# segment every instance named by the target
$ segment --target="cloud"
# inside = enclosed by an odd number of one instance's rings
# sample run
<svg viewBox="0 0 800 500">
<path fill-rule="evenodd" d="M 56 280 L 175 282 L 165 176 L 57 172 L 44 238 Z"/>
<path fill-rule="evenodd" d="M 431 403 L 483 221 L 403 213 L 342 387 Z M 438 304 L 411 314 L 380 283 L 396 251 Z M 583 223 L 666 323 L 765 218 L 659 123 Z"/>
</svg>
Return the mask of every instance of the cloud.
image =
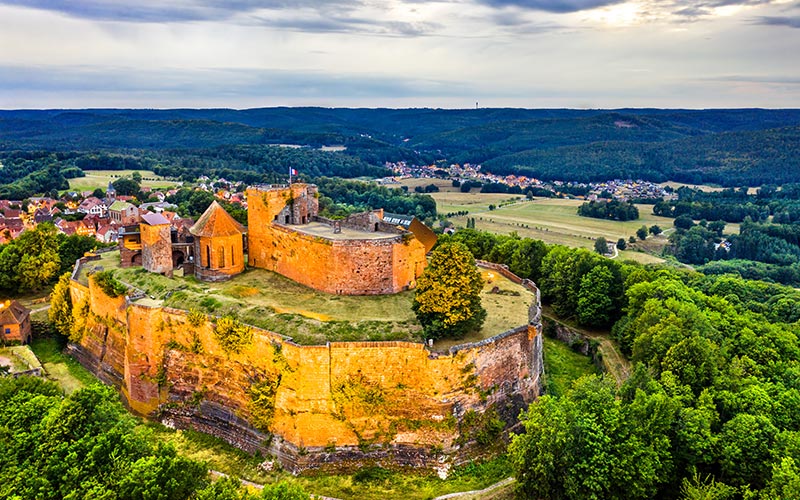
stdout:
<svg viewBox="0 0 800 500">
<path fill-rule="evenodd" d="M 348 10 L 361 4 L 355 0 L 299 0 L 295 1 L 279 0 L 174 0 L 170 1 L 154 0 L 123 1 L 118 0 L 0 0 L 0 4 L 32 8 L 57 12 L 78 18 L 106 21 L 141 22 L 163 23 L 197 21 L 215 21 L 228 19 L 238 14 L 245 14 L 255 12 L 261 9 L 281 10 L 307 8 L 322 9 L 328 7 L 334 7 Z"/>
<path fill-rule="evenodd" d="M 276 28 L 283 30 L 318 33 L 349 33 L 394 36 L 407 36 L 412 37 L 430 35 L 442 28 L 441 24 L 430 22 L 417 22 L 387 21 L 354 17 L 316 14 L 312 16 L 254 16 L 251 22 L 261 25 Z"/>
<path fill-rule="evenodd" d="M 800 28 L 800 16 L 764 16 L 756 19 L 756 24 L 766 25 L 771 26 L 782 26 L 794 28 Z"/>
<path fill-rule="evenodd" d="M 184 69 L 168 68 L 157 70 L 146 70 L 122 67 L 112 68 L 88 66 L 59 67 L 0 65 L 0 93 L 29 92 L 117 93 L 121 95 L 136 94 L 167 96 L 192 96 L 200 101 L 205 97 L 229 96 L 315 98 L 379 98 L 389 95 L 397 97 L 451 96 L 474 95 L 476 89 L 466 82 L 409 77 L 380 77 L 358 74 L 332 74 L 316 71 L 304 71 L 226 68 L 220 69 Z"/>
<path fill-rule="evenodd" d="M 721 76 L 710 77 L 705 79 L 707 81 L 730 82 L 755 83 L 765 84 L 786 85 L 800 85 L 800 77 L 795 76 L 777 75 L 768 76 L 760 75 L 725 75 Z"/>
<path fill-rule="evenodd" d="M 626 2 L 623 0 L 479 0 L 480 3 L 493 7 L 518 7 L 528 9 L 562 14 L 575 12 L 613 5 Z"/>
</svg>

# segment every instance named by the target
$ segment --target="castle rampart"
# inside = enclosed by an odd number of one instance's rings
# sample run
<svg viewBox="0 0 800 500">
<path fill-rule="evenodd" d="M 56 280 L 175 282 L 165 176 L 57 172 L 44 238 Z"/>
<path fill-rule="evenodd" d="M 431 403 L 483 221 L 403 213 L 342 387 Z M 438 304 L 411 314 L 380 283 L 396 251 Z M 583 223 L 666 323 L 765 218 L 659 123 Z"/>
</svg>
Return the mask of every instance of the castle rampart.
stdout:
<svg viewBox="0 0 800 500">
<path fill-rule="evenodd" d="M 389 294 L 412 288 L 425 267 L 425 247 L 412 233 L 400 230 L 381 221 L 378 213 L 367 213 L 352 217 L 351 221 L 334 221 L 331 225 L 319 222 L 316 186 L 302 184 L 288 186 L 248 187 L 248 236 L 249 244 L 248 265 L 276 272 L 308 286 L 328 293 L 352 295 Z"/>
<path fill-rule="evenodd" d="M 83 328 L 83 336 L 69 347 L 78 360 L 106 383 L 117 385 L 131 409 L 175 426 L 194 428 L 222 438 L 246 450 L 273 454 L 294 473 L 310 468 L 347 467 L 367 463 L 433 468 L 444 461 L 461 462 L 475 451 L 473 431 L 464 424 L 467 413 L 499 415 L 509 427 L 516 425 L 519 412 L 539 394 L 542 369 L 541 325 L 533 322 L 484 341 L 452 348 L 448 353 L 433 353 L 417 342 L 333 342 L 320 346 L 300 346 L 280 334 L 252 327 L 252 339 L 238 351 L 224 350 L 214 326 L 218 318 L 200 316 L 176 309 L 146 306 L 123 297 L 110 298 L 90 281 L 88 288 L 73 279 L 71 286 L 74 316 Z M 531 305 L 530 319 L 539 318 L 539 303 Z"/>
</svg>

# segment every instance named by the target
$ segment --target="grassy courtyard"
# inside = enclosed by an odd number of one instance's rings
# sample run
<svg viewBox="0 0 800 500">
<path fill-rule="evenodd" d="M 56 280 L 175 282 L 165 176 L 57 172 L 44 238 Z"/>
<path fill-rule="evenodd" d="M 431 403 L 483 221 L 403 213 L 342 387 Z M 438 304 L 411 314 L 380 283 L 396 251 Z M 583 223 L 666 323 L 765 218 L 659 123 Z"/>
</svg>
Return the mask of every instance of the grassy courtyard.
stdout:
<svg viewBox="0 0 800 500">
<path fill-rule="evenodd" d="M 145 291 L 147 297 L 142 299 L 150 305 L 161 305 L 187 310 L 194 309 L 217 316 L 232 315 L 246 323 L 291 337 L 296 342 L 306 345 L 323 344 L 328 341 L 340 341 L 421 340 L 421 328 L 411 308 L 414 291 L 407 291 L 392 295 L 370 296 L 331 295 L 314 290 L 275 273 L 260 269 L 251 269 L 229 281 L 220 283 L 206 283 L 191 277 L 179 277 L 169 278 L 145 271 L 142 267 L 119 269 L 117 252 L 108 252 L 98 261 L 91 262 L 80 272 L 79 281 L 85 282 L 87 270 L 100 266 L 105 270 L 114 269 L 115 277 L 126 284 Z M 436 349 L 444 349 L 456 344 L 482 340 L 527 323 L 527 312 L 534 295 L 504 277 L 483 270 L 486 283 L 482 292 L 482 303 L 487 311 L 487 320 L 481 330 L 457 341 L 443 341 L 435 345 Z"/>
</svg>

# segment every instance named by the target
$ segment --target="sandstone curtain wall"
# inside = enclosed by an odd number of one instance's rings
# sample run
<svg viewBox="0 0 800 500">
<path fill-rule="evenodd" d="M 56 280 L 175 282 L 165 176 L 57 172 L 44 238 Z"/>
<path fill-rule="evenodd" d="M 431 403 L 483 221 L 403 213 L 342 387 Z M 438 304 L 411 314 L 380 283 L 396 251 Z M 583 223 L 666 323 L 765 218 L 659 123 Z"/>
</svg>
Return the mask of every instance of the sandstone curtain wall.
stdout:
<svg viewBox="0 0 800 500">
<path fill-rule="evenodd" d="M 73 280 L 71 289 L 75 319 L 82 322 L 83 334 L 69 347 L 80 362 L 105 382 L 117 386 L 132 410 L 179 427 L 191 427 L 221 437 L 246 450 L 275 454 L 290 471 L 368 462 L 433 468 L 444 457 L 454 462 L 464 458 L 473 437 L 463 424 L 466 416 L 491 412 L 513 427 L 520 410 L 539 395 L 542 366 L 540 323 L 534 322 L 479 343 L 459 346 L 442 355 L 431 352 L 421 344 L 405 342 L 336 342 L 321 346 L 300 346 L 273 332 L 251 328 L 252 338 L 237 352 L 224 350 L 214 324 L 220 320 L 179 310 L 131 303 L 124 297 L 111 299 L 92 283 L 87 287 Z M 531 318 L 538 318 L 538 302 L 531 307 Z"/>
</svg>

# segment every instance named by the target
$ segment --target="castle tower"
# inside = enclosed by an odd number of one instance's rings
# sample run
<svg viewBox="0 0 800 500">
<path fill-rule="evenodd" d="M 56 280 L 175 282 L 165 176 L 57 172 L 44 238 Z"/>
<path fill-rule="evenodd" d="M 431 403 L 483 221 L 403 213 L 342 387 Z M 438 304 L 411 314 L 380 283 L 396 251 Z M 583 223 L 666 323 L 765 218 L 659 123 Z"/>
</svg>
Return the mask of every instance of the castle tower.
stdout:
<svg viewBox="0 0 800 500">
<path fill-rule="evenodd" d="M 198 279 L 209 281 L 221 281 L 226 280 L 244 271 L 245 263 L 244 259 L 243 236 L 246 231 L 218 202 L 214 201 L 203 214 L 189 231 L 194 236 L 195 274 Z"/>
<path fill-rule="evenodd" d="M 142 266 L 148 271 L 157 273 L 172 277 L 173 264 L 172 255 L 171 228 L 170 222 L 161 214 L 149 213 L 142 216 L 142 222 L 140 225 L 140 230 L 142 250 Z"/>
</svg>

